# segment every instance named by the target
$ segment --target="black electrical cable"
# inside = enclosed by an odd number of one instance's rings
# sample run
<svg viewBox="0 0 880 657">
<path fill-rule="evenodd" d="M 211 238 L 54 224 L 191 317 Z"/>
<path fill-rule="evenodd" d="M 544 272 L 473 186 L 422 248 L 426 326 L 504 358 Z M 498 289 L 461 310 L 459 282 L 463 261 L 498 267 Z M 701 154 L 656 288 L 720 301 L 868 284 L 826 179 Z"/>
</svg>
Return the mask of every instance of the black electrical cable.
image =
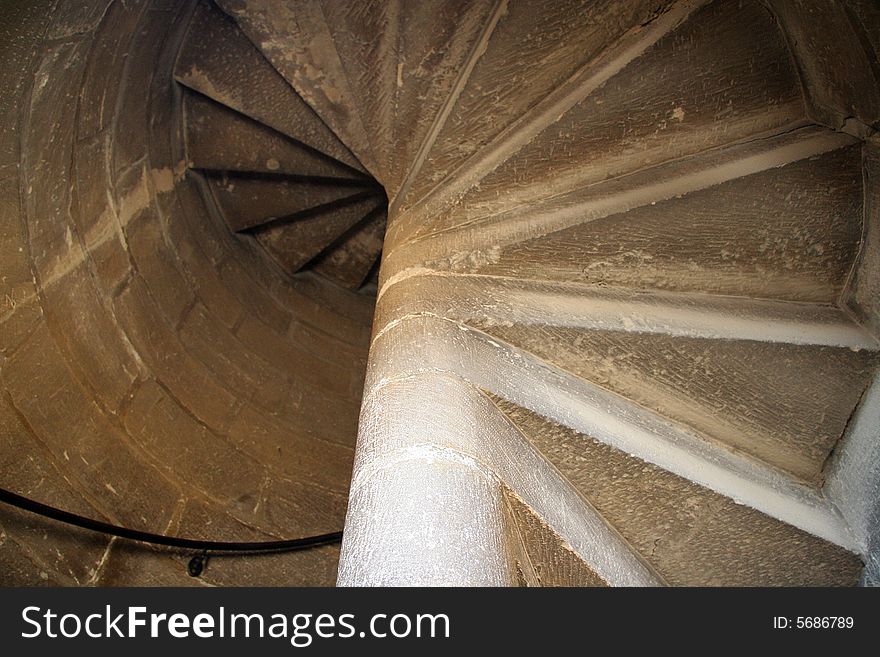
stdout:
<svg viewBox="0 0 880 657">
<path fill-rule="evenodd" d="M 92 519 L 53 507 L 0 488 L 0 501 L 23 510 L 48 518 L 85 529 L 118 537 L 151 544 L 216 553 L 232 552 L 247 553 L 285 552 L 303 550 L 324 545 L 339 543 L 343 539 L 341 531 L 293 539 L 257 542 L 210 541 L 169 536 L 142 531 L 119 526 Z"/>
</svg>

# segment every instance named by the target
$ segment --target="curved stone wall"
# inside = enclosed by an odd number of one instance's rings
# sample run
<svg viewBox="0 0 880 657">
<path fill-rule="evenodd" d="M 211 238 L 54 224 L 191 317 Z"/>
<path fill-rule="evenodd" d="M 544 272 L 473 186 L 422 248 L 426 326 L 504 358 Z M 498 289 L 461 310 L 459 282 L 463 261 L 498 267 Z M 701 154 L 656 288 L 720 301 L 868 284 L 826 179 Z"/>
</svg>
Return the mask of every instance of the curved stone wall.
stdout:
<svg viewBox="0 0 880 657">
<path fill-rule="evenodd" d="M 250 240 L 234 235 L 203 200 L 197 177 L 186 172 L 181 151 L 179 91 L 171 81 L 173 61 L 195 3 L 160 0 L 148 2 L 28 2 L 3 10 L 2 116 L 18 119 L 3 123 L 0 157 L 0 469 L 3 487 L 80 514 L 148 531 L 219 540 L 266 540 L 339 530 L 343 523 L 373 304 L 370 292 L 348 292 L 312 274 L 289 277 Z M 186 576 L 186 557 L 71 530 L 4 507 L 0 520 L 0 556 L 5 584 L 284 584 L 334 583 L 338 550 L 335 546 L 299 553 L 248 558 L 215 558 L 200 581 Z"/>
</svg>

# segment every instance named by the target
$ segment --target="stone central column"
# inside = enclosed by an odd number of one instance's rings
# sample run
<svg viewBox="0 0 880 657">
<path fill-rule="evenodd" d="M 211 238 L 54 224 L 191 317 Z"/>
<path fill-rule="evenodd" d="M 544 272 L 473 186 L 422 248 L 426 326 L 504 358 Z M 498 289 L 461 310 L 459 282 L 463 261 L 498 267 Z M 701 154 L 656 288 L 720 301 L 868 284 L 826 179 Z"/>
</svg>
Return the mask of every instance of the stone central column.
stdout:
<svg viewBox="0 0 880 657">
<path fill-rule="evenodd" d="M 502 483 L 493 471 L 476 458 L 486 409 L 479 391 L 457 376 L 438 372 L 432 364 L 440 354 L 425 353 L 423 360 L 405 356 L 413 353 L 406 343 L 424 345 L 424 334 L 408 322 L 390 323 L 374 337 L 361 414 L 358 442 L 338 578 L 339 585 L 372 586 L 381 585 L 492 586 L 512 585 L 515 581 L 514 568 L 505 539 Z M 387 309 L 378 308 L 377 317 L 384 316 Z M 437 351 L 448 347 L 439 341 Z"/>
</svg>

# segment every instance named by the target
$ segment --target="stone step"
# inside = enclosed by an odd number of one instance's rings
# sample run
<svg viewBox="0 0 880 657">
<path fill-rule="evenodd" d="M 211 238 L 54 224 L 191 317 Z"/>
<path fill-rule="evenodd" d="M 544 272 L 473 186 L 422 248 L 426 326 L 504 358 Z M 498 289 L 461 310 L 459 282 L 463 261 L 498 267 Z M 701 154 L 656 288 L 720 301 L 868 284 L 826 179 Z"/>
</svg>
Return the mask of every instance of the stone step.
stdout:
<svg viewBox="0 0 880 657">
<path fill-rule="evenodd" d="M 436 2 L 362 3 L 323 3 L 327 25 L 356 98 L 363 122 L 374 144 L 381 167 L 381 178 L 390 199 L 396 195 L 407 173 L 422 154 L 422 150 L 435 136 L 434 132 L 443 122 L 451 104 L 467 83 L 474 61 L 483 53 L 484 37 L 496 22 L 502 4 L 491 0 L 464 2 L 457 0 L 441 0 Z"/>
<path fill-rule="evenodd" d="M 608 585 L 574 550 L 571 546 L 550 527 L 542 518 L 511 490 L 505 487 L 503 494 L 504 502 L 504 521 L 507 537 L 516 566 L 517 585 L 536 587 L 590 586 L 594 587 Z"/>
<path fill-rule="evenodd" d="M 376 292 L 378 292 L 379 276 L 380 267 L 381 261 L 381 256 L 373 266 L 367 277 L 365 285 L 368 285 L 374 288 Z"/>
<path fill-rule="evenodd" d="M 315 112 L 293 89 L 239 29 L 236 23 L 217 8 L 207 3 L 201 3 L 194 16 L 175 65 L 175 77 L 178 82 L 225 105 L 353 168 L 364 171 L 357 159 Z"/>
<path fill-rule="evenodd" d="M 765 249 L 779 278 L 763 282 L 753 275 L 737 283 L 736 266 L 757 271 L 756 263 L 749 264 L 748 253 L 710 247 L 710 260 L 730 271 L 726 278 L 699 277 L 700 283 L 715 289 L 752 289 L 754 294 L 796 293 L 797 288 L 779 285 L 795 271 L 803 280 L 800 286 L 815 299 L 835 289 L 852 248 L 851 234 L 858 221 L 861 203 L 854 188 L 858 185 L 856 138 L 820 127 L 807 126 L 778 135 L 734 144 L 611 179 L 599 181 L 544 200 L 526 203 L 484 217 L 483 207 L 460 204 L 442 212 L 431 230 L 397 247 L 387 254 L 392 270 L 428 265 L 438 269 L 494 271 L 531 278 L 540 268 L 542 277 L 564 280 L 589 280 L 590 270 L 579 269 L 581 257 L 588 258 L 593 242 L 579 244 L 576 252 L 556 261 L 546 257 L 559 235 L 591 230 L 591 225 L 602 223 L 605 229 L 615 229 L 627 239 L 638 241 L 639 231 L 627 232 L 630 217 L 644 217 L 641 228 L 653 223 L 654 234 L 681 257 L 695 227 L 694 237 L 703 239 L 707 229 L 751 243 L 750 251 Z M 638 275 L 634 267 L 627 276 L 618 264 L 596 258 L 599 272 L 617 271 L 631 286 Z M 749 185 L 754 183 L 770 210 L 766 214 L 760 205 L 750 205 Z M 737 221 L 731 221 L 718 209 L 706 205 L 714 201 L 731 204 Z M 835 255 L 826 259 L 822 253 L 805 253 L 811 242 Z M 831 229 L 833 242 L 817 239 L 816 230 Z M 529 250 L 515 265 L 505 252 Z M 738 227 L 744 216 L 756 232 L 750 235 Z M 806 240 L 799 237 L 800 225 L 788 236 L 786 228 L 803 222 Z M 774 235 L 778 243 L 755 241 L 760 234 Z M 830 280 L 822 282 L 822 265 L 830 266 Z M 829 189 L 823 189 L 822 176 L 829 175 Z M 608 242 L 609 255 L 616 255 L 615 243 Z M 548 238 L 548 251 L 542 252 L 542 238 Z M 794 250 L 799 250 L 799 261 L 790 258 Z M 780 212 L 779 220 L 770 215 L 770 211 Z M 657 218 L 666 211 L 661 227 Z M 523 274 L 511 271 L 521 265 Z M 541 262 L 531 267 L 531 257 Z"/>
<path fill-rule="evenodd" d="M 348 90 L 353 100 L 352 106 L 365 133 L 375 160 L 375 175 L 387 186 L 395 186 L 396 171 L 403 163 L 393 161 L 395 148 L 407 148 L 395 141 L 400 128 L 395 123 L 395 115 L 402 90 L 398 86 L 401 18 L 405 3 L 372 1 L 355 3 L 321 2 L 320 16 L 316 21 L 312 15 L 302 21 L 311 35 L 310 44 L 318 45 L 317 35 L 326 39 L 326 47 L 330 48 L 341 76 L 346 80 Z M 296 75 L 299 79 L 312 77 L 301 66 Z M 309 51 L 310 58 L 321 57 L 312 46 Z"/>
<path fill-rule="evenodd" d="M 849 312 L 833 305 L 765 300 L 695 293 L 654 292 L 570 283 L 430 271 L 423 269 L 408 272 L 408 276 L 392 277 L 379 292 L 380 299 L 387 295 L 387 301 L 376 309 L 374 325 L 379 332 L 397 316 L 426 314 L 443 316 L 473 325 L 510 326 L 515 324 L 718 340 L 733 340 L 842 348 L 854 351 L 879 351 L 880 342 L 868 329 L 855 322 Z"/>
<path fill-rule="evenodd" d="M 566 327 L 513 325 L 480 327 L 484 332 L 559 368 L 620 395 L 672 421 L 686 425 L 709 440 L 758 459 L 815 487 L 821 485 L 825 462 L 844 431 L 848 420 L 870 382 L 880 359 L 877 351 L 825 346 L 799 345 L 743 340 L 721 340 L 614 331 L 589 330 Z"/>
<path fill-rule="evenodd" d="M 844 288 L 860 248 L 863 215 L 862 146 L 854 145 L 645 205 L 496 249 L 491 257 L 471 269 L 484 274 L 565 281 L 635 289 L 657 289 L 825 303 L 835 303 Z"/>
<path fill-rule="evenodd" d="M 285 174 L 300 176 L 363 179 L 360 172 L 226 106 L 218 103 L 199 93 L 185 90 L 183 101 L 185 115 L 187 164 L 189 168 L 222 171 L 255 172 Z"/>
<path fill-rule="evenodd" d="M 361 181 L 334 181 L 291 178 L 284 176 L 227 173 L 221 174 L 208 173 L 205 178 L 218 207 L 232 230 L 236 232 L 252 229 L 265 224 L 283 219 L 290 219 L 348 198 L 355 194 L 372 193 L 373 189 Z"/>
<path fill-rule="evenodd" d="M 880 362 L 880 344 L 842 310 L 832 306 L 686 294 L 658 293 L 648 294 L 630 290 L 477 276 L 422 275 L 382 290 L 383 303 L 405 316 L 440 315 L 454 318 L 566 372 L 612 392 L 692 430 L 723 449 L 741 452 L 816 487 L 821 484 L 824 466 Z M 380 335 L 389 320 L 380 309 L 373 322 Z M 485 298 L 494 300 L 487 308 Z"/>
<path fill-rule="evenodd" d="M 361 287 L 381 254 L 387 216 L 385 209 L 380 207 L 375 210 L 362 221 L 338 239 L 336 243 L 313 261 L 311 268 L 315 272 L 349 289 L 357 289 Z"/>
<path fill-rule="evenodd" d="M 612 0 L 566 0 L 561 2 L 545 3 L 538 12 L 526 3 L 511 3 L 494 28 L 484 52 L 477 61 L 464 90 L 455 101 L 447 119 L 403 199 L 398 197 L 395 206 L 405 208 L 422 198 L 461 164 L 491 142 L 505 128 L 530 111 L 543 99 L 630 29 L 648 23 L 655 13 L 661 13 L 668 3 L 649 0 L 622 3 Z"/>
<path fill-rule="evenodd" d="M 341 62 L 326 22 L 323 3 L 319 0 L 298 0 L 294 2 L 283 0 L 216 0 L 218 6 L 236 21 L 244 33 L 306 102 L 314 109 L 375 177 L 379 176 L 375 154 L 377 136 L 368 134 L 362 122 L 360 106 L 364 99 L 355 94 Z M 385 38 L 380 31 L 370 34 L 370 41 L 381 41 Z M 371 89 L 370 96 L 381 94 L 381 88 Z M 367 3 L 357 3 L 360 8 Z"/>
<path fill-rule="evenodd" d="M 740 449 L 736 449 L 660 412 L 585 378 L 564 369 L 489 333 L 502 327 L 517 330 L 506 313 L 507 301 L 493 297 L 491 288 L 484 291 L 484 298 L 493 299 L 485 323 L 449 319 L 450 309 L 457 309 L 456 298 L 443 297 L 443 286 L 428 286 L 420 291 L 425 302 L 408 304 L 390 317 L 378 314 L 374 322 L 373 353 L 380 349 L 385 362 L 368 366 L 368 384 L 386 368 L 400 378 L 422 371 L 449 371 L 476 385 L 596 439 L 800 529 L 848 549 L 856 548 L 854 537 L 836 511 L 816 487 Z M 858 348 L 867 347 L 870 336 L 844 333 L 833 328 L 840 320 L 829 317 L 802 332 L 791 323 L 788 327 L 801 340 L 794 344 L 830 344 L 841 342 Z M 419 293 L 408 287 L 428 277 L 417 276 L 380 291 L 380 308 L 394 303 L 397 294 Z M 754 341 L 769 351 L 774 344 L 790 350 L 782 332 L 776 332 L 773 342 Z M 625 315 L 618 320 L 634 341 L 639 337 L 638 325 L 633 326 Z M 748 322 L 737 327 L 735 320 L 732 324 L 746 335 L 752 330 Z M 713 330 L 712 325 L 701 328 L 708 333 Z M 778 314 L 772 309 L 764 309 L 772 316 Z M 648 331 L 645 336 L 661 335 Z"/>
<path fill-rule="evenodd" d="M 295 273 L 317 256 L 366 216 L 384 204 L 384 198 L 372 192 L 362 192 L 348 197 L 344 202 L 330 205 L 320 212 L 297 218 L 277 221 L 254 229 L 251 233 L 289 274 Z"/>
<path fill-rule="evenodd" d="M 371 171 L 393 197 L 427 141 L 432 140 L 456 96 L 461 92 L 474 63 L 483 53 L 484 40 L 503 11 L 503 3 L 487 0 L 464 3 L 459 0 L 441 0 L 429 3 L 405 2 L 369 2 L 351 3 L 282 1 L 268 5 L 247 0 L 221 0 L 220 5 L 236 20 L 278 70 L 357 153 L 374 159 Z M 298 44 L 292 54 L 287 44 Z"/>
<path fill-rule="evenodd" d="M 651 567 L 672 586 L 852 586 L 857 582 L 862 563 L 857 555 L 768 516 L 585 435 L 569 429 L 498 397 L 492 396 L 497 407 L 525 436 L 536 450 L 554 466 Z"/>
<path fill-rule="evenodd" d="M 740 141 L 783 132 L 806 122 L 799 80 L 784 39 L 773 18 L 759 2 L 716 2 L 681 2 L 638 35 L 634 43 L 609 48 L 564 102 L 534 108 L 535 120 L 524 118 L 525 125 L 508 131 L 445 182 L 440 195 L 413 208 L 412 222 L 422 224 L 422 233 L 438 228 L 429 220 L 444 206 L 455 203 L 468 208 L 470 217 L 488 215 L 567 192 L 594 183 Z"/>
</svg>

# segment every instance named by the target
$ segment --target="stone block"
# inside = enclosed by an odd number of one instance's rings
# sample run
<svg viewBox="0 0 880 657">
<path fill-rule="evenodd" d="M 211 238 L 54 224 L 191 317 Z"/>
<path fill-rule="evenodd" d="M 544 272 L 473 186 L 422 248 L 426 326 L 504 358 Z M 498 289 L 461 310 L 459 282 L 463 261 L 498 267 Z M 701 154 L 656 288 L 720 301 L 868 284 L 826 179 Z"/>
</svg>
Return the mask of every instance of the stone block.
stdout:
<svg viewBox="0 0 880 657">
<path fill-rule="evenodd" d="M 20 416 L 57 464 L 63 464 L 67 475 L 75 482 L 74 486 L 87 495 L 99 512 L 112 521 L 148 531 L 163 531 L 178 497 L 178 490 L 149 463 L 144 454 L 134 449 L 125 434 L 101 412 L 89 393 L 74 377 L 47 328 L 41 327 L 12 355 L 2 373 L 2 383 Z"/>
<path fill-rule="evenodd" d="M 142 372 L 140 361 L 118 324 L 107 301 L 99 293 L 87 265 L 82 264 L 43 290 L 47 311 L 47 324 L 66 354 L 71 366 L 83 379 L 106 408 L 115 413 L 126 398 L 133 383 Z"/>
<path fill-rule="evenodd" d="M 212 429 L 222 431 L 229 421 L 237 399 L 206 367 L 188 354 L 174 330 L 166 321 L 159 307 L 151 297 L 143 280 L 136 275 L 115 300 L 114 306 L 121 325 L 143 361 L 156 377 L 176 398 L 185 408 Z"/>
</svg>

